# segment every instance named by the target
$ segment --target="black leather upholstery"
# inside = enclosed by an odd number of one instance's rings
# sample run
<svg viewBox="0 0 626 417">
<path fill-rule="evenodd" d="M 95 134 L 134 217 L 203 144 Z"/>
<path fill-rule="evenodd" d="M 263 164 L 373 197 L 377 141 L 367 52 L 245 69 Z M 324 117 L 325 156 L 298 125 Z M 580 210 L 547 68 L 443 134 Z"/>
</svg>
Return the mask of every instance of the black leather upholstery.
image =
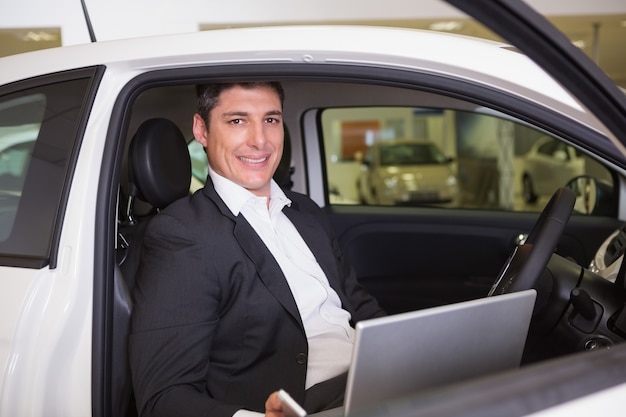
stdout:
<svg viewBox="0 0 626 417">
<path fill-rule="evenodd" d="M 156 118 L 145 121 L 138 129 L 132 140 L 129 151 L 129 176 L 131 193 L 159 209 L 188 194 L 191 178 L 191 162 L 184 136 L 175 124 L 167 119 Z"/>
<path fill-rule="evenodd" d="M 133 137 L 130 145 L 128 160 L 129 190 L 129 202 L 125 218 L 120 224 L 118 232 L 118 263 L 115 273 L 113 301 L 114 325 L 112 339 L 112 347 L 113 365 L 111 374 L 111 409 L 117 416 L 133 416 L 137 414 L 134 404 L 128 362 L 127 344 L 133 305 L 131 294 L 135 282 L 134 277 L 138 266 L 143 233 L 150 216 L 136 220 L 132 212 L 135 199 L 139 198 L 153 207 L 155 212 L 188 194 L 191 180 L 191 162 L 184 136 L 175 124 L 167 119 L 155 118 L 143 122 Z"/>
</svg>

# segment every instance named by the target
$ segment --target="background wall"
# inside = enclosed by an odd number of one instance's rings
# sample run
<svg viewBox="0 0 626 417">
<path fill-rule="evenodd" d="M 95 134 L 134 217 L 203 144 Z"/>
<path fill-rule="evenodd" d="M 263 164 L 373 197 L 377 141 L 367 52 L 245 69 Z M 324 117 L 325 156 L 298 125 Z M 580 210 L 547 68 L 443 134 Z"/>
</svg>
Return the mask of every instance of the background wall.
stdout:
<svg viewBox="0 0 626 417">
<path fill-rule="evenodd" d="M 253 0 L 163 0 L 159 1 L 143 0 L 85 0 L 98 40 L 104 40 L 167 33 L 197 31 L 200 24 L 235 24 L 295 22 L 304 21 L 325 21 L 355 19 L 405 19 L 411 15 L 436 17 L 447 16 L 460 16 L 455 10 L 444 4 L 431 0 L 421 1 L 417 10 L 415 0 L 312 0 L 308 1 L 276 0 L 257 1 Z M 90 42 L 84 22 L 80 0 L 0 0 L 0 28 L 39 27 L 61 26 L 64 45 Z"/>
<path fill-rule="evenodd" d="M 167 33 L 197 31 L 200 24 L 236 24 L 296 22 L 362 20 L 403 20 L 431 18 L 449 18 L 462 16 L 447 4 L 432 0 L 325 0 L 296 1 L 290 0 L 232 0 L 228 1 L 218 0 L 85 0 L 98 38 L 102 40 Z M 64 45 L 89 42 L 89 37 L 84 22 L 80 0 L 0 0 L 0 28 L 43 27 L 60 27 Z M 545 15 L 564 16 L 580 15 L 621 14 L 626 13 L 626 1 L 620 0 L 528 0 L 529 4 Z"/>
</svg>

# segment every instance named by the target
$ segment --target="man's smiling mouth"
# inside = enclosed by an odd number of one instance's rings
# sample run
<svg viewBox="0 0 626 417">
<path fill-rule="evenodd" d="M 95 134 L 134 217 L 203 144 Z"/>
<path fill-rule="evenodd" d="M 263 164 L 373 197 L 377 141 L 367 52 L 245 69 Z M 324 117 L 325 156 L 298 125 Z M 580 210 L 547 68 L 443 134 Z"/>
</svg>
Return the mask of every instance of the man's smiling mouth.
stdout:
<svg viewBox="0 0 626 417">
<path fill-rule="evenodd" d="M 253 159 L 255 158 L 249 158 L 240 156 L 239 159 L 244 162 L 247 163 L 260 163 L 265 162 L 268 158 L 269 157 L 264 157 Z"/>
</svg>

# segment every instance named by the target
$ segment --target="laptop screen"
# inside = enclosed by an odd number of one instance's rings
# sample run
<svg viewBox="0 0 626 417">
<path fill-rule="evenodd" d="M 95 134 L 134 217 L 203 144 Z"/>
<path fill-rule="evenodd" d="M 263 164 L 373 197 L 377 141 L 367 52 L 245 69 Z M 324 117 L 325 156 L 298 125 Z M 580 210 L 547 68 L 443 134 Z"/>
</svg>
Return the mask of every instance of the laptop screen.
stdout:
<svg viewBox="0 0 626 417">
<path fill-rule="evenodd" d="M 356 324 L 356 337 L 346 390 L 345 403 L 345 414 L 349 415 L 387 401 L 448 384 L 516 367 L 520 364 L 536 296 L 535 289 L 495 296 L 363 321 Z"/>
</svg>

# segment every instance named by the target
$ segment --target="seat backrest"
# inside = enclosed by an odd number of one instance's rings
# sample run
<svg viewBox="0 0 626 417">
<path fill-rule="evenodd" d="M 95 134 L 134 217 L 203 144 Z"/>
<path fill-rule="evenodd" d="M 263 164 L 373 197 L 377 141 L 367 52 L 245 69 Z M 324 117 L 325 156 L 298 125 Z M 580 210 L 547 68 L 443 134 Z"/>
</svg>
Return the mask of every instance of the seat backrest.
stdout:
<svg viewBox="0 0 626 417">
<path fill-rule="evenodd" d="M 153 212 L 159 211 L 178 199 L 188 195 L 191 179 L 191 162 L 184 136 L 175 123 L 163 118 L 153 118 L 142 123 L 131 140 L 128 157 L 129 193 L 125 219 L 120 224 L 118 231 L 118 264 L 115 271 L 113 311 L 114 319 L 112 349 L 113 361 L 111 395 L 112 409 L 116 415 L 125 416 L 136 415 L 132 398 L 132 388 L 128 364 L 127 344 L 133 305 L 131 295 L 137 269 L 144 230 L 149 218 L 136 219 L 133 213 L 135 199 L 139 198 L 153 207 Z"/>
<path fill-rule="evenodd" d="M 191 178 L 191 162 L 185 138 L 175 123 L 163 118 L 154 118 L 146 121 L 140 125 L 130 144 L 128 161 L 129 167 L 129 192 L 133 198 L 137 197 L 147 202 L 157 209 L 162 209 L 174 201 L 188 194 Z"/>
<path fill-rule="evenodd" d="M 134 285 L 134 277 L 138 263 L 143 230 L 150 216 L 139 221 L 135 218 L 133 209 L 137 198 L 153 207 L 152 213 L 159 211 L 178 199 L 188 195 L 191 181 L 191 162 L 186 141 L 178 126 L 168 119 L 160 118 L 153 118 L 142 123 L 137 130 L 131 141 L 128 153 L 128 203 L 126 209 L 126 218 L 119 227 L 119 237 L 121 241 L 118 259 L 123 274 L 131 290 Z"/>
</svg>

